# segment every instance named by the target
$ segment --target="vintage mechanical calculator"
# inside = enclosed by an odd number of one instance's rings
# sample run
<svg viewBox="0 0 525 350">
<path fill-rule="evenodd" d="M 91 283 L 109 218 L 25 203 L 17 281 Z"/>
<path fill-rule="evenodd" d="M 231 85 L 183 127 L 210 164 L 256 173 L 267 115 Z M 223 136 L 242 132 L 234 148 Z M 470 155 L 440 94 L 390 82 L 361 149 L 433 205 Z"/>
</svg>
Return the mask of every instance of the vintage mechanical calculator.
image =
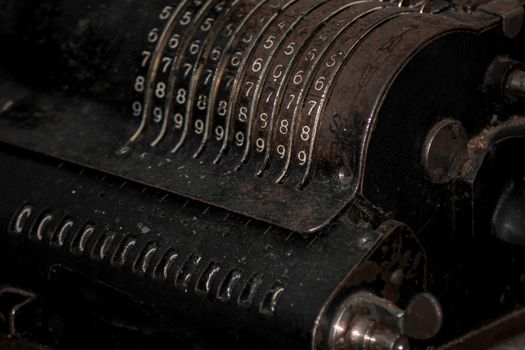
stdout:
<svg viewBox="0 0 525 350">
<path fill-rule="evenodd" d="M 524 1 L 520 0 L 53 0 L 0 0 L 0 327 L 14 341 L 60 349 L 225 349 L 428 350 L 483 349 L 525 330 L 525 250 L 525 70 Z"/>
</svg>

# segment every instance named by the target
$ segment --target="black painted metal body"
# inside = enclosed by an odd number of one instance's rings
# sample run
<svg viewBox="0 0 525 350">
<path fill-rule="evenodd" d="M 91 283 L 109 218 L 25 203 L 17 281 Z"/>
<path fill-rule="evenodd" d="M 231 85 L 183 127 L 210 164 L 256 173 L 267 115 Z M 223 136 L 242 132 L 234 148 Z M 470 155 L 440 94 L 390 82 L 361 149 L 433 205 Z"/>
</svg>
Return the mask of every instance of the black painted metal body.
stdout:
<svg viewBox="0 0 525 350">
<path fill-rule="evenodd" d="M 38 2 L 0 0 L 0 211 L 1 281 L 37 292 L 41 301 L 29 336 L 60 347 L 174 347 L 324 348 L 334 308 L 352 292 L 367 289 L 403 307 L 415 293 L 427 290 L 436 293 L 448 317 L 440 337 L 413 346 L 440 345 L 520 305 L 523 300 L 519 279 L 523 271 L 521 250 L 496 241 L 486 220 L 510 172 L 516 178 L 524 169 L 512 166 L 500 176 L 490 156 L 501 151 L 473 152 L 459 174 L 452 174 L 446 183 L 433 183 L 420 158 L 429 129 L 446 117 L 458 121 L 471 138 L 495 124 L 502 125 L 525 112 L 523 102 L 505 100 L 487 81 L 487 72 L 497 56 L 509 55 L 517 61 L 525 58 L 523 37 L 505 38 L 503 8 L 491 2 L 469 11 L 455 2 L 434 1 L 413 7 L 385 1 L 242 0 L 238 1 L 71 1 L 47 0 Z M 515 138 L 524 137 L 520 126 L 508 128 Z M 405 276 L 401 284 L 390 278 L 396 270 Z M 523 4 L 508 0 L 512 14 Z M 480 164 L 488 152 L 489 166 Z"/>
</svg>

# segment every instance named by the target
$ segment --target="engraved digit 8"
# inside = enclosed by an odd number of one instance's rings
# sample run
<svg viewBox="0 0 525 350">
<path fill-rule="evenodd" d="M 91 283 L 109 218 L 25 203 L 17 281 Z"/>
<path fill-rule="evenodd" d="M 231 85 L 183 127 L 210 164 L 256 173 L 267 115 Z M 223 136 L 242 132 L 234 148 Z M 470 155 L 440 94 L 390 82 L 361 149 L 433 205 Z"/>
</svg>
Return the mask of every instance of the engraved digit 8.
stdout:
<svg viewBox="0 0 525 350">
<path fill-rule="evenodd" d="M 135 91 L 138 92 L 142 92 L 144 91 L 145 83 L 145 79 L 143 76 L 139 76 L 136 78 L 135 85 Z"/>
<path fill-rule="evenodd" d="M 157 98 L 162 99 L 166 96 L 166 84 L 163 82 L 159 82 L 156 87 L 155 94 Z"/>
<path fill-rule="evenodd" d="M 279 131 L 283 134 L 287 134 L 289 130 L 289 123 L 287 119 L 283 119 L 281 122 Z"/>
<path fill-rule="evenodd" d="M 176 98 L 177 103 L 182 104 L 184 104 L 186 101 L 186 90 L 182 88 L 178 90 Z"/>
<path fill-rule="evenodd" d="M 302 128 L 301 139 L 306 142 L 307 141 L 310 139 L 310 132 L 311 130 L 309 126 L 305 126 Z"/>
<path fill-rule="evenodd" d="M 247 116 L 248 110 L 248 108 L 246 107 L 241 107 L 239 113 L 238 120 L 242 122 L 246 122 L 248 115 Z"/>
<path fill-rule="evenodd" d="M 197 108 L 200 110 L 206 110 L 207 106 L 207 95 L 200 94 L 197 103 Z"/>
<path fill-rule="evenodd" d="M 221 116 L 226 116 L 228 107 L 228 102 L 224 100 L 221 100 L 219 103 L 219 105 L 217 113 Z"/>
</svg>

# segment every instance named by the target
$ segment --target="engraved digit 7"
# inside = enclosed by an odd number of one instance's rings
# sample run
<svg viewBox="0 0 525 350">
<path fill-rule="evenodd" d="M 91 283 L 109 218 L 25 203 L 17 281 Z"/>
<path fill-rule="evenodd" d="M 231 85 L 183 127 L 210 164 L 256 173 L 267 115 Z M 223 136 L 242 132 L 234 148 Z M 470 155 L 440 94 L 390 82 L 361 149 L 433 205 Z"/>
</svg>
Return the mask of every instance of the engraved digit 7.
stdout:
<svg viewBox="0 0 525 350">
<path fill-rule="evenodd" d="M 144 67 L 146 67 L 151 56 L 151 52 L 147 51 L 143 51 L 142 54 L 142 56 L 144 56 L 141 66 Z"/>
</svg>

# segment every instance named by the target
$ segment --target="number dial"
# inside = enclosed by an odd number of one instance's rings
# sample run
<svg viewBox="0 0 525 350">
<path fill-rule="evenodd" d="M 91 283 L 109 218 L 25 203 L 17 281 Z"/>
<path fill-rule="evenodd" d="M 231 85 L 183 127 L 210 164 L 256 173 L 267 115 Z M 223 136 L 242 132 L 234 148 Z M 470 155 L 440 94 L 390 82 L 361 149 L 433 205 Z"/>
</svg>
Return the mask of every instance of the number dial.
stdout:
<svg viewBox="0 0 525 350">
<path fill-rule="evenodd" d="M 209 132 L 213 131 L 218 137 L 210 137 L 205 145 L 207 161 L 217 162 L 224 146 L 228 144 L 231 140 L 227 131 L 232 119 L 230 94 L 239 71 L 245 63 L 246 57 L 253 48 L 255 42 L 267 24 L 285 4 L 283 0 L 268 0 L 261 2 L 248 14 L 243 22 L 235 30 L 226 46 L 214 75 L 211 90 L 209 97 L 209 107 L 207 113 L 207 121 Z"/>
<path fill-rule="evenodd" d="M 334 113 L 331 118 L 325 116 L 326 105 L 334 98 L 332 94 L 335 83 L 341 80 L 340 71 L 371 34 L 378 28 L 391 21 L 410 12 L 399 8 L 388 8 L 380 11 L 375 8 L 368 11 L 363 12 L 363 27 L 353 27 L 341 34 L 340 41 L 345 43 L 345 48 L 334 46 L 328 51 L 324 62 L 316 74 L 305 101 L 317 101 L 315 111 L 310 110 L 304 104 L 299 120 L 302 120 L 296 133 L 300 133 L 307 127 L 312 133 L 312 137 L 307 139 L 299 135 L 295 138 L 296 142 L 289 158 L 289 165 L 281 175 L 281 179 L 288 174 L 290 183 L 301 187 L 305 185 L 312 175 L 315 144 L 318 139 L 319 128 L 321 121 L 326 126 L 331 124 L 336 130 L 340 124 L 338 120 L 340 114 Z M 349 174 L 351 167 L 346 159 L 341 162 L 339 172 Z M 353 127 L 337 131 L 341 133 L 352 133 Z M 330 58 L 337 53 L 338 58 L 333 65 Z M 306 157 L 306 161 L 301 161 L 300 157 Z M 321 78 L 326 78 L 320 83 Z"/>
<path fill-rule="evenodd" d="M 368 1 L 351 3 L 334 1 L 323 7 L 324 18 L 318 18 L 316 22 L 318 24 L 313 33 L 297 52 L 294 57 L 294 62 L 287 67 L 285 78 L 277 90 L 274 106 L 271 112 L 264 111 L 264 100 L 259 100 L 259 109 L 263 106 L 263 110 L 256 115 L 270 115 L 270 126 L 271 132 L 265 132 L 256 124 L 254 138 L 264 139 L 267 147 L 259 156 L 255 155 L 258 163 L 257 172 L 260 176 L 271 162 L 272 168 L 265 175 L 279 181 L 280 173 L 287 167 L 296 127 L 300 113 L 301 103 L 306 89 L 311 83 L 313 73 L 318 67 L 319 61 L 323 56 L 327 46 L 334 42 L 334 38 L 343 26 L 350 26 L 353 18 L 370 8 L 379 8 L 377 3 L 370 4 Z M 309 111 L 313 111 L 317 105 L 317 101 L 313 100 L 304 101 Z M 310 139 L 311 131 L 306 128 L 299 136 L 304 138 L 305 133 Z M 286 56 L 278 58 L 285 60 Z"/>
<path fill-rule="evenodd" d="M 234 108 L 233 115 L 228 130 L 232 141 L 230 147 L 224 144 L 221 157 L 228 151 L 228 165 L 234 167 L 238 166 L 242 162 L 247 146 L 250 142 L 250 133 L 253 120 L 253 100 L 264 81 L 275 59 L 276 54 L 282 45 L 293 32 L 307 32 L 305 26 L 300 26 L 312 12 L 322 7 L 325 1 L 311 0 L 296 2 L 285 8 L 272 22 L 258 39 L 245 64 L 234 84 L 230 100 Z"/>
<path fill-rule="evenodd" d="M 228 47 L 230 47 L 236 28 L 242 27 L 243 22 L 258 3 L 263 4 L 260 0 L 242 1 L 237 1 L 232 4 L 232 9 L 228 14 L 227 18 L 213 29 L 214 33 L 207 49 L 207 54 L 202 57 L 197 71 L 192 80 L 193 82 L 192 90 L 194 90 L 193 97 L 193 113 L 194 125 L 201 123 L 204 127 L 203 132 L 199 132 L 199 128 L 194 128 L 194 134 L 195 142 L 191 142 L 190 149 L 194 157 L 198 157 L 204 149 L 209 138 L 215 138 L 219 143 L 225 135 L 224 127 L 218 126 L 213 130 L 211 127 L 212 122 L 207 118 L 211 110 L 210 103 L 212 103 L 210 95 L 212 87 L 218 73 L 220 62 L 226 60 L 225 55 Z M 217 118 L 225 118 L 227 113 L 224 103 L 219 105 L 214 117 Z"/>
<path fill-rule="evenodd" d="M 223 185 L 227 192 L 219 196 L 222 202 L 232 191 L 248 191 L 267 195 L 283 204 L 283 198 L 316 202 L 316 212 L 295 227 L 321 228 L 320 221 L 331 216 L 318 203 L 330 203 L 341 208 L 356 189 L 359 170 L 356 166 L 364 146 L 363 126 L 350 123 L 356 117 L 340 112 L 354 109 L 353 101 L 343 96 L 349 89 L 368 84 L 353 80 L 351 74 L 343 74 L 351 65 L 365 69 L 368 58 L 355 58 L 372 34 L 392 35 L 381 29 L 393 20 L 416 12 L 388 2 L 372 0 L 238 0 L 224 5 L 220 0 L 188 1 L 177 12 L 177 21 L 173 20 L 173 12 L 159 37 L 164 44 L 165 52 L 155 51 L 156 61 L 162 62 L 162 56 L 173 56 L 168 78 L 161 68 L 150 68 L 154 80 L 144 85 L 145 90 L 150 89 L 151 103 L 148 127 L 154 129 L 157 105 L 164 106 L 163 128 L 151 144 L 161 151 L 173 151 L 172 157 L 158 164 L 172 163 L 181 172 L 193 171 L 199 173 L 199 179 L 211 179 L 218 184 L 210 193 L 220 193 Z M 229 185 L 239 178 L 243 181 L 243 188 L 233 188 Z M 158 82 L 169 82 L 166 96 Z M 237 204 L 227 201 L 221 204 L 232 209 Z M 147 36 L 154 41 L 157 33 L 153 31 Z M 246 192 L 232 198 L 247 198 Z M 142 131 L 142 135 L 151 135 L 151 131 Z M 168 38 L 174 38 L 172 49 Z M 275 209 L 272 218 L 278 222 Z M 180 36 L 180 45 L 174 44 Z M 185 10 L 192 7 L 191 15 Z"/>
<path fill-rule="evenodd" d="M 135 142 L 145 133 L 152 129 L 152 122 L 157 124 L 162 122 L 163 117 L 158 115 L 158 106 L 152 107 L 152 101 L 156 77 L 159 71 L 163 71 L 164 69 L 162 52 L 164 51 L 164 47 L 169 40 L 167 36 L 173 29 L 177 21 L 177 18 L 188 5 L 188 0 L 180 1 L 179 6 L 165 6 L 159 14 L 157 20 L 161 21 L 158 23 L 148 32 L 146 40 L 146 45 L 141 52 L 139 73 L 136 77 L 134 83 L 134 91 L 135 95 L 132 104 L 132 116 L 140 118 L 141 121 L 138 128 L 131 138 Z M 157 115 L 156 118 L 152 116 L 154 110 Z"/>
</svg>

